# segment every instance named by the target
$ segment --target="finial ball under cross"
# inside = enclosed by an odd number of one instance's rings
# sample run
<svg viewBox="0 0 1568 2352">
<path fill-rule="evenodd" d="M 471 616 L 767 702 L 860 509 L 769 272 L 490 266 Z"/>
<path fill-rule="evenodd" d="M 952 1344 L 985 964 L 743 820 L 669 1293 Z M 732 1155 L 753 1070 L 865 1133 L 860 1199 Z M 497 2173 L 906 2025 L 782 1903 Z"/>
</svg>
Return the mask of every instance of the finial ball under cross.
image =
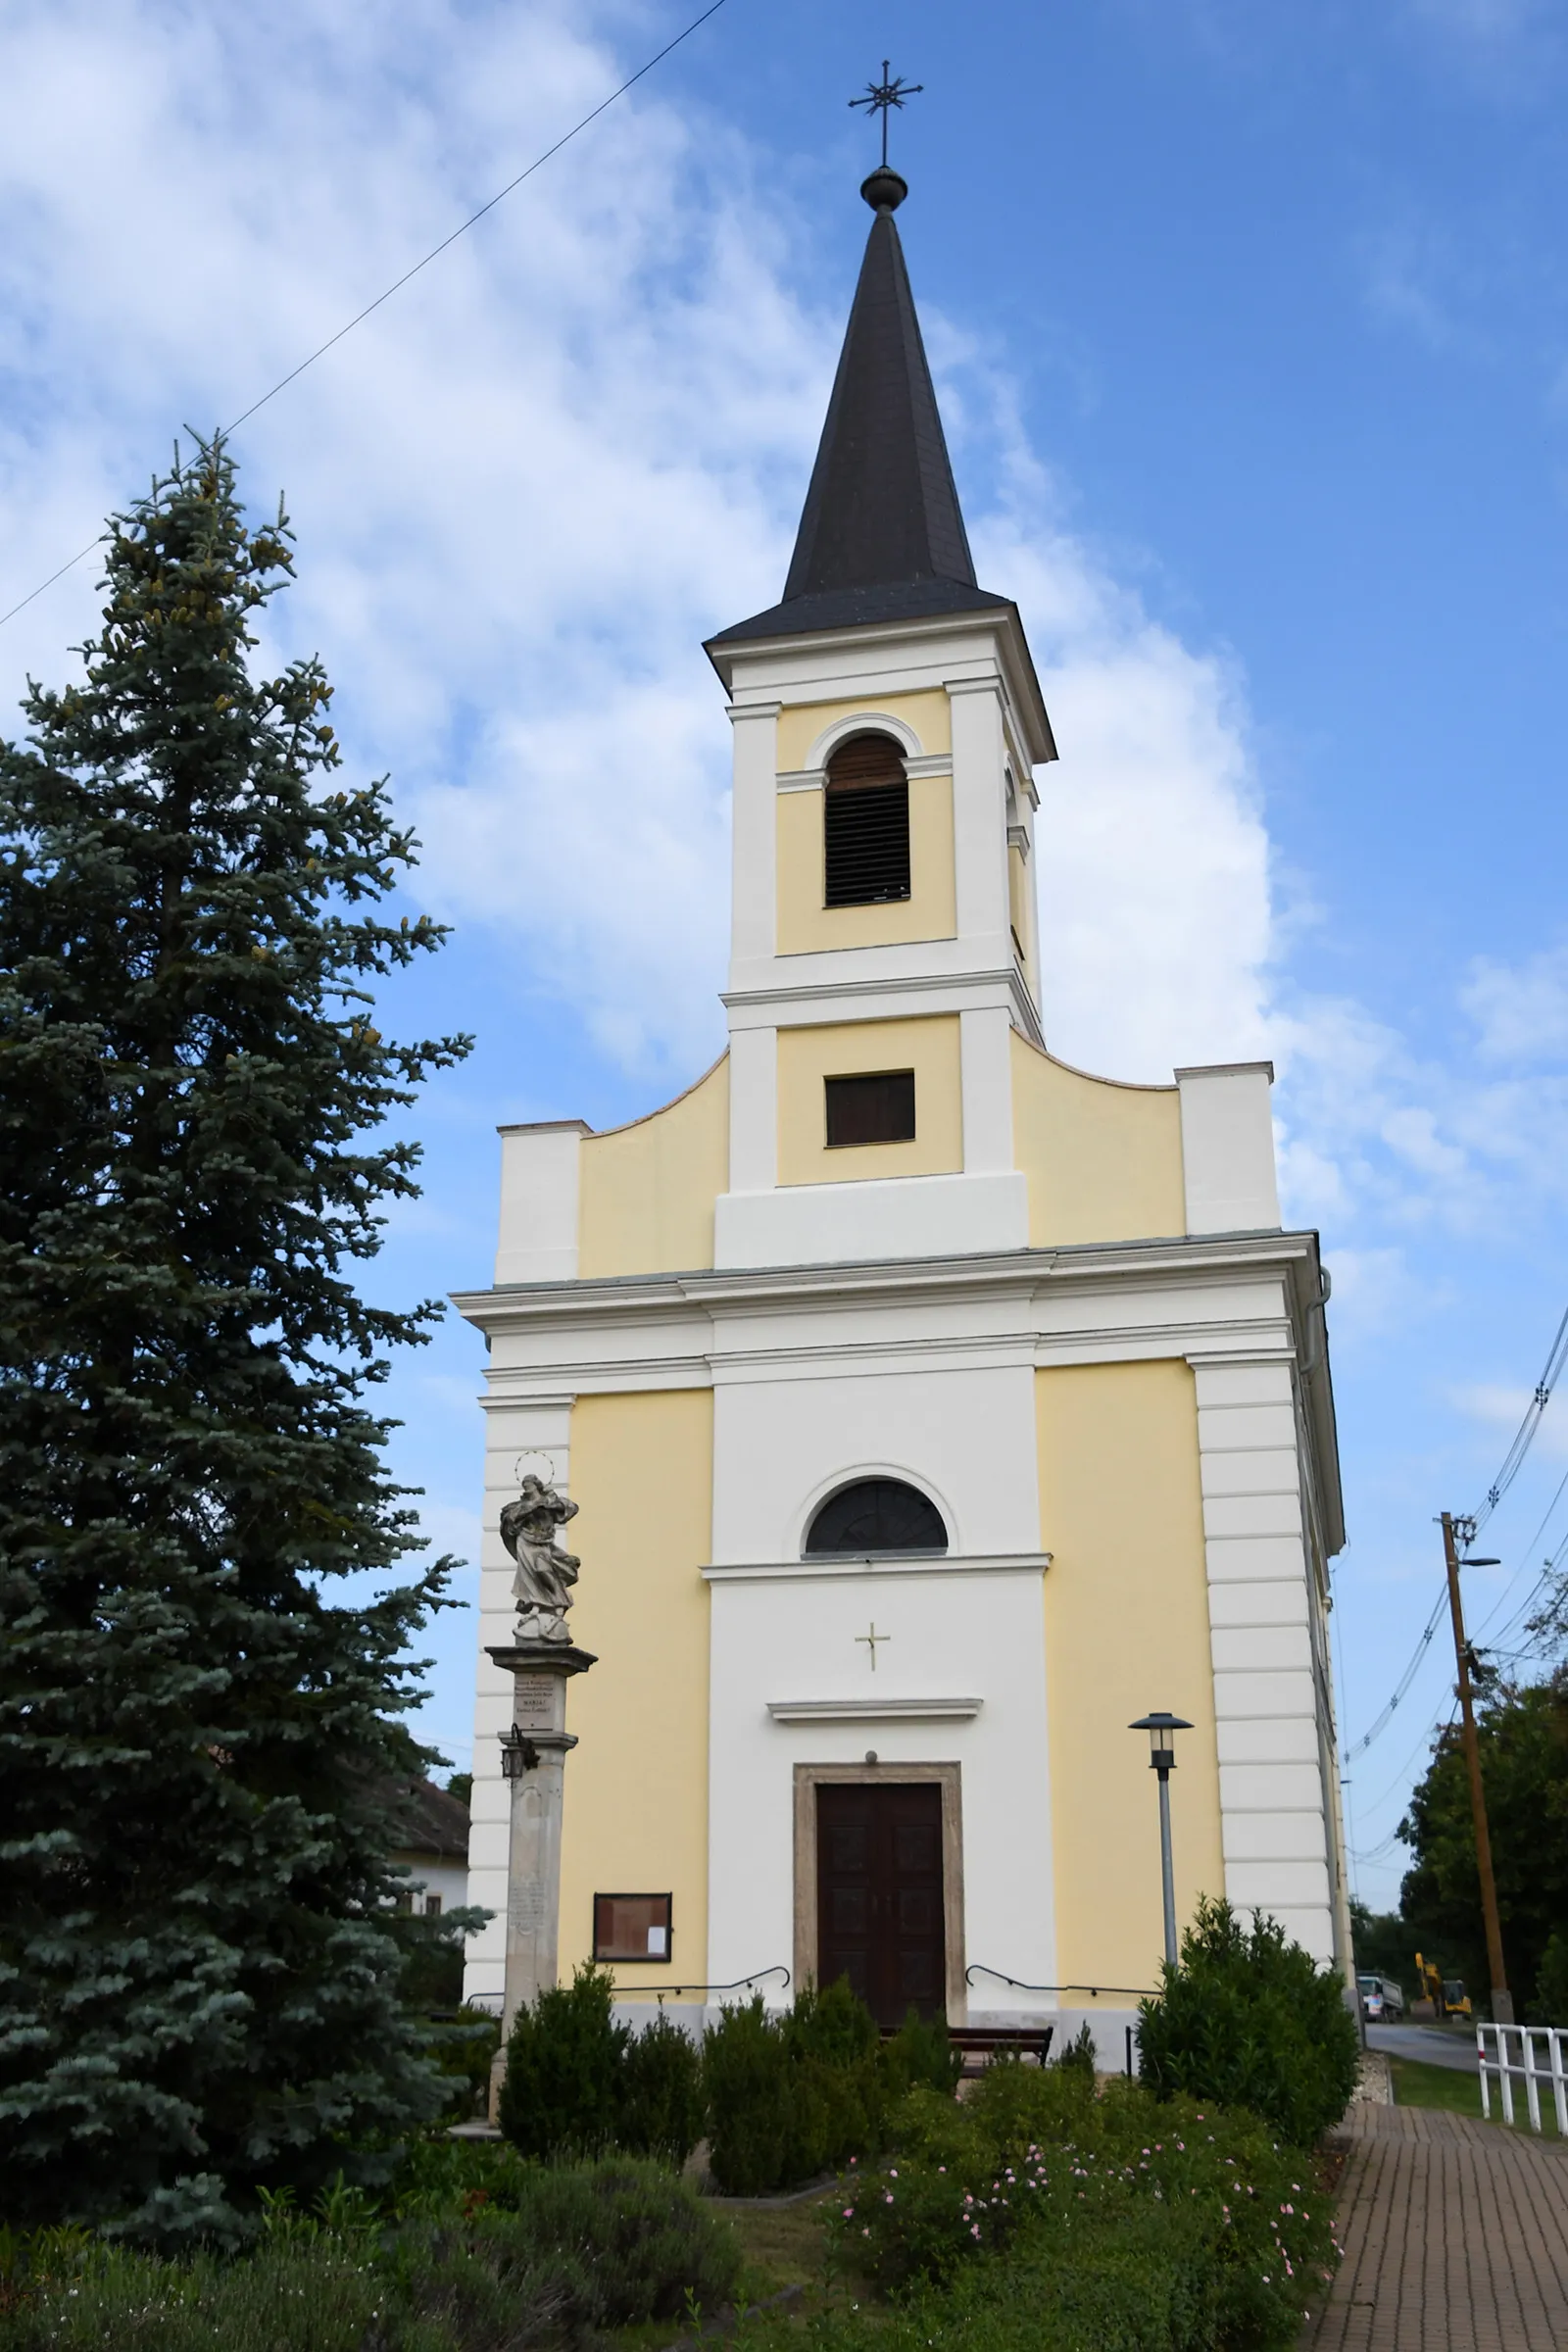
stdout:
<svg viewBox="0 0 1568 2352">
<path fill-rule="evenodd" d="M 879 173 L 873 173 L 862 191 L 876 209 L 885 204 L 893 210 L 906 191 L 902 180 L 898 180 L 899 194 L 888 192 L 868 193 L 880 178 L 897 179 L 898 175 L 891 172 L 888 160 L 888 122 L 890 112 L 895 108 L 902 110 L 907 98 L 923 90 L 923 85 L 906 83 L 902 76 L 892 78 L 889 61 L 884 60 L 881 83 L 869 82 L 864 94 L 849 101 L 851 108 L 863 108 L 868 114 L 881 116 L 881 161 Z"/>
</svg>

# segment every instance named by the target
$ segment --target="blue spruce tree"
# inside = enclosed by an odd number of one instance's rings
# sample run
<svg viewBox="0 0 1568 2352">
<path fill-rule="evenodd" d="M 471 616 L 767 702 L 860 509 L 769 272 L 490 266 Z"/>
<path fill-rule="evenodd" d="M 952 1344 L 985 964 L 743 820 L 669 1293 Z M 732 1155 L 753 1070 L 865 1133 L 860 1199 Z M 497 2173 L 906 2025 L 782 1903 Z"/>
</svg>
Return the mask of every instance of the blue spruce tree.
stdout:
<svg viewBox="0 0 1568 2352">
<path fill-rule="evenodd" d="M 377 1598 L 344 1599 L 343 1575 L 385 1576 L 417 1542 L 365 1393 L 440 1311 L 367 1305 L 351 1273 L 379 1248 L 380 1203 L 415 1193 L 416 1150 L 382 1125 L 425 1073 L 466 1054 L 466 1038 L 390 1044 L 370 1018 L 376 982 L 441 942 L 437 925 L 381 920 L 376 906 L 413 859 L 380 784 L 338 790 L 328 684 L 316 662 L 255 676 L 253 618 L 293 569 L 287 523 L 248 530 L 225 449 L 199 447 L 109 532 L 107 607 L 79 687 L 28 691 L 28 741 L 0 749 L 0 2164 L 11 2221 L 76 2220 L 161 2240 L 237 2233 L 258 2187 L 351 2175 L 440 2105 L 441 2086 L 398 2002 L 399 1950 L 385 1931 L 393 1783 L 422 1763 L 400 1716 L 415 1696 L 407 1643 L 443 1593 L 449 1562 Z"/>
</svg>

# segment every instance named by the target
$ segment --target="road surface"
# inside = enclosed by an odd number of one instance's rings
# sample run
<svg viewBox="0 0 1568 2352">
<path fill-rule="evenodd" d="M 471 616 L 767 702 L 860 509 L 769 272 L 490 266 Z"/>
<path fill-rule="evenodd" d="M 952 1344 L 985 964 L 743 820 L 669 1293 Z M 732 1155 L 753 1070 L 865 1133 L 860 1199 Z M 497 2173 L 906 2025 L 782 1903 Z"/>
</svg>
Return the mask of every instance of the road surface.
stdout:
<svg viewBox="0 0 1568 2352">
<path fill-rule="evenodd" d="M 1450 2030 L 1439 2026 L 1410 2023 L 1384 2025 L 1368 2023 L 1366 2031 L 1367 2047 L 1398 2057 L 1476 2075 L 1478 2067 L 1474 2029 Z"/>
</svg>

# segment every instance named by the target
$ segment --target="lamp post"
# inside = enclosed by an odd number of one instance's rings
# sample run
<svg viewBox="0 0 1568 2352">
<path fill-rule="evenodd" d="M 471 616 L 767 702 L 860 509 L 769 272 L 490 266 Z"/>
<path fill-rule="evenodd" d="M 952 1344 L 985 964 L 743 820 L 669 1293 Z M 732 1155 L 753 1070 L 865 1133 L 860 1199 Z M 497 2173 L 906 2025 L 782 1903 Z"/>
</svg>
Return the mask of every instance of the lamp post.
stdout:
<svg viewBox="0 0 1568 2352">
<path fill-rule="evenodd" d="M 1176 1760 L 1171 1737 L 1178 1731 L 1194 1728 L 1189 1722 L 1166 1711 L 1152 1711 L 1128 1727 L 1149 1732 L 1151 1740 L 1151 1768 L 1157 1773 L 1161 1850 L 1161 1862 L 1165 1961 L 1173 1969 L 1178 1961 L 1178 1950 L 1168 1782 Z"/>
</svg>

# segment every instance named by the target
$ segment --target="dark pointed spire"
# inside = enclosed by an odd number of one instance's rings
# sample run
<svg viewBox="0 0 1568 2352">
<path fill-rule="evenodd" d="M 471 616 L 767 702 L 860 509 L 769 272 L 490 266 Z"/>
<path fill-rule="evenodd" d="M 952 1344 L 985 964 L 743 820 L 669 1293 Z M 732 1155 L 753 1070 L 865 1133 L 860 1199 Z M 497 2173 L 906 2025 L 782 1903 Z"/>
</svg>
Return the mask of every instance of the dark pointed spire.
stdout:
<svg viewBox="0 0 1568 2352">
<path fill-rule="evenodd" d="M 782 603 L 712 639 L 714 645 L 799 631 L 1004 606 L 1008 602 L 978 587 L 894 215 L 908 190 L 900 175 L 885 165 L 872 172 L 860 189 L 874 216 Z"/>
</svg>

